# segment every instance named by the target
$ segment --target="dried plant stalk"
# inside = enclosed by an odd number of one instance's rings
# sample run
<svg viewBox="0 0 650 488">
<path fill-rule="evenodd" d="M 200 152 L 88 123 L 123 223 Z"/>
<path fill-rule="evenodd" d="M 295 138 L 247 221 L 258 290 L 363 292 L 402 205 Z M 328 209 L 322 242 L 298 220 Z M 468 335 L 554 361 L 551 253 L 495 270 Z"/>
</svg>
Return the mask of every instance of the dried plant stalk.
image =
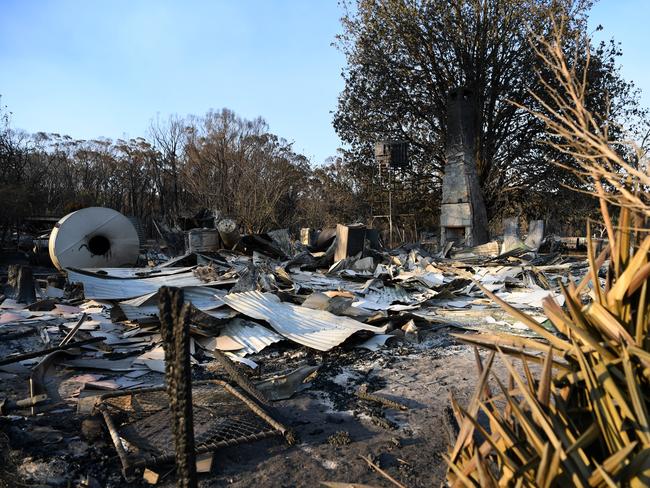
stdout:
<svg viewBox="0 0 650 488">
<path fill-rule="evenodd" d="M 506 386 L 491 371 L 492 359 L 479 367 L 480 378 L 470 404 L 465 408 L 455 405 L 460 414 L 461 431 L 448 456 L 449 469 L 447 479 L 450 486 L 512 486 L 535 487 L 566 486 L 598 487 L 611 486 L 648 486 L 650 479 L 650 302 L 647 295 L 650 284 L 650 237 L 642 224 L 650 214 L 650 205 L 647 190 L 650 186 L 646 155 L 637 150 L 635 165 L 625 160 L 608 141 L 607 129 L 585 107 L 586 80 L 570 68 L 561 47 L 561 26 L 557 26 L 553 41 L 537 40 L 538 51 L 559 88 L 547 87 L 552 104 L 545 102 L 548 98 L 537 97 L 547 114 L 537 114 L 547 125 L 555 147 L 572 156 L 578 164 L 577 173 L 590 183 L 599 202 L 609 244 L 600 256 L 595 256 L 593 243 L 588 239 L 589 273 L 581 283 L 561 287 L 567 304 L 563 309 L 550 297 L 544 301 L 544 311 L 555 330 L 547 330 L 530 317 L 483 289 L 484 293 L 538 334 L 539 338 L 524 338 L 503 334 L 470 336 L 456 335 L 459 340 L 495 351 L 509 372 L 511 384 Z M 601 281 L 599 271 L 608 256 L 609 264 L 607 279 Z M 487 382 L 491 374 L 499 390 L 492 392 Z M 609 209 L 610 203 L 619 208 L 616 222 Z M 540 364 L 535 375 L 528 366 L 532 361 Z M 592 291 L 585 305 L 585 292 L 590 286 Z M 509 357 L 522 361 L 518 369 Z M 490 422 L 477 421 L 484 415 Z"/>
</svg>

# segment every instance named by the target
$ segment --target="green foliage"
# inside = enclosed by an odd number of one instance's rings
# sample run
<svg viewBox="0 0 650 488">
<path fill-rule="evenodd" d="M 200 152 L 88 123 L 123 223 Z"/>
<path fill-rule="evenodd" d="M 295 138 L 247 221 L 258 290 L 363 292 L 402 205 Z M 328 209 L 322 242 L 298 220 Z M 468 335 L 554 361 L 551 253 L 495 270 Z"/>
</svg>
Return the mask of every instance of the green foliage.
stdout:
<svg viewBox="0 0 650 488">
<path fill-rule="evenodd" d="M 565 51 L 571 51 L 577 33 L 586 33 L 590 2 L 578 0 L 505 0 L 480 2 L 476 0 L 439 1 L 359 0 L 343 18 L 343 30 L 338 45 L 346 56 L 345 84 L 334 120 L 335 129 L 348 147 L 345 158 L 364 185 L 379 187 L 372 152 L 374 142 L 382 139 L 405 140 L 410 142 L 413 170 L 398 178 L 405 187 L 397 197 L 399 207 L 418 210 L 421 224 L 437 212 L 446 136 L 446 96 L 450 89 L 462 85 L 472 88 L 476 95 L 477 161 L 481 184 L 491 219 L 518 210 L 528 217 L 537 218 L 553 215 L 567 207 L 561 185 L 576 186 L 580 184 L 573 174 L 548 163 L 555 160 L 571 164 L 570 158 L 541 143 L 548 137 L 543 122 L 510 102 L 536 109 L 541 108 L 529 91 L 541 92 L 542 80 L 552 82 L 529 40 L 530 32 L 546 37 L 551 31 L 550 13 L 564 13 L 570 18 L 563 41 Z M 586 97 L 587 107 L 610 123 L 624 121 L 628 127 L 632 116 L 645 116 L 638 108 L 637 95 L 632 84 L 622 79 L 615 63 L 621 51 L 613 42 L 590 47 L 592 60 L 587 75 L 590 88 Z M 620 137 L 620 129 L 612 124 L 612 138 Z M 408 184 L 420 184 L 419 192 L 410 191 Z"/>
</svg>

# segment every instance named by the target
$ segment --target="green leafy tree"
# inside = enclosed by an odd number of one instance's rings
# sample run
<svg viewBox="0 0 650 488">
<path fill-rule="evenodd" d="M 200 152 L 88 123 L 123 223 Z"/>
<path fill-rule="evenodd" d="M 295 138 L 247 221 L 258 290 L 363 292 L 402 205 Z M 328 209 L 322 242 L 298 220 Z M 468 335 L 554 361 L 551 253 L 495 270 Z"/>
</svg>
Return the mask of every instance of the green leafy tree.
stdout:
<svg viewBox="0 0 650 488">
<path fill-rule="evenodd" d="M 587 32 L 587 17 L 593 2 L 581 0 L 435 0 L 359 0 L 355 5 L 347 4 L 338 45 L 346 56 L 345 83 L 334 119 L 334 126 L 346 145 L 345 159 L 369 186 L 382 187 L 374 167 L 373 143 L 383 139 L 404 140 L 410 143 L 411 168 L 397 177 L 397 201 L 402 209 L 417 209 L 421 223 L 430 224 L 440 195 L 440 184 L 445 161 L 446 103 L 448 91 L 457 86 L 471 87 L 475 95 L 476 158 L 480 181 L 490 218 L 513 212 L 543 218 L 564 210 L 569 193 L 563 187 L 580 185 L 573 176 L 548 162 L 567 158 L 543 143 L 547 139 L 544 124 L 516 105 L 543 109 L 529 91 L 542 92 L 539 74 L 544 78 L 544 67 L 534 49 L 531 34 L 547 36 L 551 30 L 550 13 L 567 18 L 564 42 L 569 51 L 578 35 Z M 612 126 L 611 135 L 614 139 L 622 134 L 616 123 L 644 118 L 634 86 L 621 77 L 616 62 L 621 53 L 617 45 L 611 42 L 590 46 L 588 108 Z M 418 185 L 419 192 L 411 191 L 412 185 Z"/>
</svg>

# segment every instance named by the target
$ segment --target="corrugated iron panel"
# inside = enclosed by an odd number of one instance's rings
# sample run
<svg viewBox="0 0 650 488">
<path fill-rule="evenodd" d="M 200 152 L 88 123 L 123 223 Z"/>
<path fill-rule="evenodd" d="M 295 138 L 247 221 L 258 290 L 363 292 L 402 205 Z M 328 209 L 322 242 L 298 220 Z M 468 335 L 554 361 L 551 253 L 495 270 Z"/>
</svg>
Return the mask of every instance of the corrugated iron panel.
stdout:
<svg viewBox="0 0 650 488">
<path fill-rule="evenodd" d="M 120 302 L 118 306 L 129 320 L 138 320 L 158 314 L 158 291 Z M 191 302 L 193 306 L 203 311 L 212 310 L 224 306 L 220 298 L 225 295 L 226 291 L 205 287 L 199 287 L 193 286 L 184 288 L 184 298 L 186 302 Z"/>
<path fill-rule="evenodd" d="M 292 281 L 298 285 L 313 290 L 345 290 L 362 292 L 364 285 L 365 284 L 342 279 L 337 277 L 327 276 L 317 272 L 293 271 L 290 274 Z"/>
<path fill-rule="evenodd" d="M 354 307 L 358 307 L 365 308 L 369 310 L 390 310 L 394 303 L 410 304 L 414 301 L 403 287 L 398 286 L 392 287 L 387 286 L 379 289 L 372 288 L 366 293 L 364 298 L 360 298 L 351 305 Z"/>
<path fill-rule="evenodd" d="M 225 308 L 209 310 L 204 311 L 204 313 L 216 319 L 221 320 L 225 320 L 234 318 L 238 315 L 237 311 L 227 307 L 223 307 Z"/>
<path fill-rule="evenodd" d="M 399 286 L 385 286 L 378 289 L 372 289 L 366 294 L 366 298 L 379 302 L 385 301 L 392 303 L 397 302 L 406 303 L 410 303 L 412 300 L 408 292 L 403 288 Z"/>
<path fill-rule="evenodd" d="M 158 295 L 158 291 L 150 293 L 137 297 L 127 300 L 122 301 L 119 303 L 120 307 L 126 306 L 135 308 L 144 307 L 146 303 Z"/>
<path fill-rule="evenodd" d="M 185 273 L 195 268 L 195 266 L 179 267 L 157 268 L 146 267 L 138 268 L 113 268 L 109 267 L 103 268 L 85 268 L 81 269 L 75 268 L 68 268 L 68 271 L 77 272 L 83 274 L 107 278 L 140 279 L 148 277 L 155 277 Z"/>
<path fill-rule="evenodd" d="M 86 299 L 100 299 L 119 300 L 137 297 L 155 292 L 162 286 L 184 287 L 193 286 L 202 286 L 207 285 L 191 272 L 137 279 L 129 278 L 109 278 L 85 274 L 69 270 L 68 273 L 68 280 L 72 283 L 82 283 L 84 288 L 84 294 Z"/>
<path fill-rule="evenodd" d="M 284 337 L 276 333 L 257 323 L 237 318 L 235 318 L 224 327 L 220 335 L 229 337 L 233 339 L 244 346 L 244 350 L 246 354 L 258 353 L 268 346 L 284 339 Z"/>
<path fill-rule="evenodd" d="M 315 310 L 279 301 L 275 295 L 269 294 L 263 294 L 257 291 L 225 295 L 222 299 L 227 305 L 247 316 L 268 322 L 278 333 L 290 340 L 321 351 L 326 351 L 340 344 L 355 332 L 365 330 L 377 333 L 385 332 L 385 327 L 376 327 L 364 324 L 348 317 L 338 316 L 326 311 Z"/>
<path fill-rule="evenodd" d="M 441 273 L 431 272 L 422 272 L 421 268 L 417 268 L 413 271 L 401 272 L 394 278 L 398 281 L 410 282 L 417 281 L 430 288 L 434 288 L 440 286 L 445 283 L 449 282 L 453 279 L 445 276 Z"/>
</svg>

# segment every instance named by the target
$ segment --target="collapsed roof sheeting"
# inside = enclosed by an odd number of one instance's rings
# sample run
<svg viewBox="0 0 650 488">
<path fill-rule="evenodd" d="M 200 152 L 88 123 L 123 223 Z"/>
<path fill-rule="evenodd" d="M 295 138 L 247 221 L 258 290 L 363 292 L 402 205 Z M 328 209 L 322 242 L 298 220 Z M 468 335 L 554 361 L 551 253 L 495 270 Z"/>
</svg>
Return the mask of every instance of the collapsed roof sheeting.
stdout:
<svg viewBox="0 0 650 488">
<path fill-rule="evenodd" d="M 158 313 L 158 291 L 120 302 L 118 305 L 128 320 L 137 320 L 157 315 Z M 194 307 L 202 311 L 213 310 L 223 306 L 223 302 L 218 299 L 225 295 L 225 291 L 204 287 L 191 286 L 183 289 L 185 302 L 191 302 Z"/>
<path fill-rule="evenodd" d="M 194 275 L 191 271 L 187 272 L 143 278 L 124 278 L 108 277 L 76 271 L 68 270 L 68 280 L 72 283 L 82 283 L 84 288 L 84 295 L 86 299 L 101 299 L 118 300 L 139 297 L 156 292 L 163 286 L 183 287 L 194 286 L 202 286 L 206 284 Z"/>
<path fill-rule="evenodd" d="M 221 336 L 228 336 L 245 347 L 241 350 L 243 354 L 249 354 L 258 353 L 268 346 L 284 339 L 282 336 L 254 322 L 241 319 L 235 318 L 226 325 L 221 332 Z"/>
<path fill-rule="evenodd" d="M 280 301 L 275 295 L 262 293 L 255 291 L 226 295 L 221 299 L 230 307 L 249 317 L 267 322 L 280 334 L 290 340 L 314 349 L 322 351 L 327 351 L 340 344 L 357 331 L 369 331 L 375 333 L 385 333 L 385 327 L 378 327 L 367 325 L 350 318 L 335 315 L 327 311 L 315 310 Z"/>
<path fill-rule="evenodd" d="M 394 308 L 393 303 L 400 303 L 408 306 L 415 301 L 404 288 L 397 286 L 393 287 L 389 286 L 385 286 L 379 289 L 371 288 L 365 295 L 365 297 L 357 300 L 351 305 L 354 307 L 358 307 L 365 308 L 369 310 L 389 310 Z M 419 305 L 415 305 L 416 309 Z"/>
<path fill-rule="evenodd" d="M 166 268 L 162 267 L 154 268 L 149 267 L 129 268 L 113 268 L 109 267 L 99 268 L 68 268 L 67 271 L 73 271 L 88 275 L 93 275 L 108 278 L 139 279 L 149 277 L 154 277 L 181 274 L 192 270 L 196 266 L 189 266 L 185 267 L 170 267 Z"/>
<path fill-rule="evenodd" d="M 290 274 L 292 281 L 299 286 L 305 288 L 313 290 L 339 290 L 362 291 L 363 285 L 359 283 L 332 276 L 328 276 L 318 272 L 309 272 L 297 270 L 292 270 Z"/>
</svg>

